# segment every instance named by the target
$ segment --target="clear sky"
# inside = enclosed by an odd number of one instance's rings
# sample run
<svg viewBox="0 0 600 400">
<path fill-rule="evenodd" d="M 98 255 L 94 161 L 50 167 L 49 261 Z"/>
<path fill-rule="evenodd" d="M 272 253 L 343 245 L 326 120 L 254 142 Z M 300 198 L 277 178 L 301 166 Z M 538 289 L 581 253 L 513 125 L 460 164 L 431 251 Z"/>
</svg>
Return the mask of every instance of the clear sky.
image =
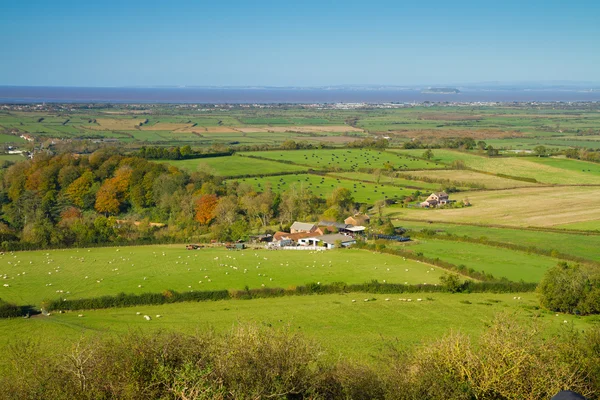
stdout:
<svg viewBox="0 0 600 400">
<path fill-rule="evenodd" d="M 318 0 L 291 1 L 233 0 L 192 1 L 84 0 L 0 0 L 0 85 L 101 86 L 174 85 L 233 85 L 307 86 L 351 84 L 445 84 L 490 81 L 553 81 L 557 80 L 600 81 L 600 0 L 533 0 L 472 1 L 450 0 L 407 1 L 351 0 L 338 1 Z"/>
</svg>

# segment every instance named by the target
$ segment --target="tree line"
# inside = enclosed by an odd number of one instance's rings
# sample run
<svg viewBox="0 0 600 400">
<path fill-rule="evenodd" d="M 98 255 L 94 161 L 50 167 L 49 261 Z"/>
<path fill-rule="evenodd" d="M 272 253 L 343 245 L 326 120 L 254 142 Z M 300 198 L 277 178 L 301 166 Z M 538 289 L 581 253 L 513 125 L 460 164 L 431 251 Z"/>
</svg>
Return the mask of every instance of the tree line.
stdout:
<svg viewBox="0 0 600 400">
<path fill-rule="evenodd" d="M 357 205 L 348 189 L 336 189 L 328 199 L 317 196 L 301 186 L 294 186 L 281 193 L 274 192 L 269 185 L 259 192 L 249 183 L 235 181 L 227 182 L 204 171 L 188 172 L 167 164 L 155 163 L 140 157 L 120 153 L 119 149 L 105 148 L 88 155 L 38 153 L 34 159 L 20 162 L 0 171 L 0 246 L 6 250 L 11 249 L 93 245 L 103 243 L 144 243 L 162 241 L 209 240 L 213 238 L 224 241 L 244 239 L 254 230 L 264 229 L 275 224 L 285 227 L 297 220 L 316 220 L 322 217 L 338 220 L 356 209 Z M 151 223 L 163 223 L 164 227 Z"/>
</svg>

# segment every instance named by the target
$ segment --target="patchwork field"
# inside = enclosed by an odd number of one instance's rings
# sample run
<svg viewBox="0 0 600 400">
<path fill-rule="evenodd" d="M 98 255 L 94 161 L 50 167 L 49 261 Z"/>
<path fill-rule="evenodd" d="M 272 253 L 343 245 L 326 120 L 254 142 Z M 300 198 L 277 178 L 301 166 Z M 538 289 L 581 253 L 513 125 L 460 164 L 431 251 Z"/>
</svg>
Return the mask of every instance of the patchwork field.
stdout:
<svg viewBox="0 0 600 400">
<path fill-rule="evenodd" d="M 310 174 L 296 174 L 292 175 L 273 176 L 256 178 L 247 178 L 239 179 L 240 182 L 244 182 L 250 184 L 258 191 L 263 191 L 269 184 L 273 191 L 279 193 L 288 190 L 292 187 L 308 189 L 314 194 L 323 198 L 327 198 L 336 188 L 346 188 L 350 190 L 356 202 L 372 204 L 377 200 L 392 199 L 404 195 L 409 195 L 415 190 L 394 186 L 354 181 L 326 176 L 322 176 Z"/>
<path fill-rule="evenodd" d="M 380 151 L 365 149 L 330 149 L 326 150 L 306 150 L 284 151 L 252 152 L 243 154 L 267 158 L 273 160 L 290 162 L 295 164 L 308 166 L 314 169 L 322 169 L 326 168 L 344 170 L 356 170 L 365 169 L 384 168 L 386 163 L 388 163 L 397 169 L 405 169 L 409 170 L 418 169 L 442 169 L 446 166 L 433 162 L 421 160 L 407 155 L 400 155 L 384 151 Z"/>
<path fill-rule="evenodd" d="M 435 222 L 431 223 L 398 220 L 394 221 L 395 225 L 409 229 L 421 230 L 422 229 L 435 230 L 442 235 L 448 233 L 461 236 L 465 236 L 478 239 L 483 238 L 493 241 L 508 243 L 521 246 L 530 246 L 550 251 L 555 250 L 562 253 L 569 254 L 591 260 L 600 261 L 600 251 L 598 251 L 600 244 L 600 236 L 594 235 L 587 235 L 571 233 L 543 232 L 527 230 L 476 226 L 470 225 L 447 224 Z"/>
<path fill-rule="evenodd" d="M 455 209 L 427 209 L 415 208 L 411 209 L 392 207 L 386 209 L 390 216 L 397 218 L 409 218 L 445 222 L 479 223 L 518 226 L 533 226 L 548 227 L 600 219 L 600 208 L 597 200 L 600 195 L 600 187 L 575 187 L 563 188 L 543 187 L 541 188 L 523 188 L 498 191 L 481 191 L 465 193 L 460 193 L 457 199 L 468 198 L 472 205 L 471 207 Z"/>
<path fill-rule="evenodd" d="M 553 258 L 474 243 L 459 242 L 443 240 L 427 239 L 417 239 L 415 243 L 400 244 L 396 246 L 422 253 L 428 258 L 438 258 L 456 265 L 464 265 L 469 268 L 490 273 L 497 278 L 506 278 L 513 281 L 539 282 L 546 270 L 556 265 L 560 260 Z"/>
<path fill-rule="evenodd" d="M 174 160 L 162 161 L 173 165 L 179 168 L 186 169 L 192 172 L 199 169 L 207 170 L 217 176 L 232 177 L 244 175 L 254 175 L 274 173 L 286 172 L 307 171 L 306 167 L 295 165 L 280 163 L 271 161 L 233 155 L 232 156 L 205 158 L 181 160 Z"/>
<path fill-rule="evenodd" d="M 583 161 L 562 159 L 530 157 L 491 158 L 471 153 L 435 149 L 433 160 L 448 164 L 455 160 L 462 160 L 469 168 L 499 174 L 536 179 L 539 183 L 560 184 L 600 184 L 600 167 Z M 421 157 L 423 150 L 393 150 L 397 153 Z"/>
<path fill-rule="evenodd" d="M 413 284 L 437 284 L 443 271 L 435 267 L 389 255 L 349 249 L 322 252 L 257 250 L 229 251 L 222 248 L 210 248 L 193 251 L 185 250 L 184 245 L 158 246 L 20 252 L 0 255 L 0 274 L 3 283 L 10 286 L 0 288 L 0 298 L 6 301 L 37 306 L 45 299 L 70 298 L 83 298 L 123 292 L 129 293 L 160 292 L 169 289 L 178 291 L 236 289 L 267 287 L 287 287 L 315 282 L 330 283 L 335 282 L 362 283 L 374 280 Z"/>
</svg>

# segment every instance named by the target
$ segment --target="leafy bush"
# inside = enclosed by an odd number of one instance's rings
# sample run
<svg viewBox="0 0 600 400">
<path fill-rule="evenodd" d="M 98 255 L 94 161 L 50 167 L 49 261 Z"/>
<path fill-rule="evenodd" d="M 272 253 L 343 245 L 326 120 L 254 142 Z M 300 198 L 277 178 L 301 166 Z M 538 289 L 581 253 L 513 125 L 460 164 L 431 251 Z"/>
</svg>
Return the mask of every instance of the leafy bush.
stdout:
<svg viewBox="0 0 600 400">
<path fill-rule="evenodd" d="M 556 266 L 548 270 L 542 279 L 538 287 L 538 292 L 540 295 L 540 302 L 542 306 L 551 310 L 570 313 L 585 314 L 593 314 L 600 313 L 600 272 L 589 267 L 578 265 L 572 265 L 562 262 Z"/>
</svg>

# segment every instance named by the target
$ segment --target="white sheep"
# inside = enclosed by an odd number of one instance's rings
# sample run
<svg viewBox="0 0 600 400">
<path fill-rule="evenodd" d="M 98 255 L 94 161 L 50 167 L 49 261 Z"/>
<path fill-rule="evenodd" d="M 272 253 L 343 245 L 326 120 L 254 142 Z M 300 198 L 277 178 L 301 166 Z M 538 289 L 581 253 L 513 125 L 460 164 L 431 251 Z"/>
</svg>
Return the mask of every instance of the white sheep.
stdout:
<svg viewBox="0 0 600 400">
<path fill-rule="evenodd" d="M 147 315 L 144 315 L 144 319 L 147 319 L 145 320 L 150 321 L 151 319 L 151 317 Z"/>
</svg>

